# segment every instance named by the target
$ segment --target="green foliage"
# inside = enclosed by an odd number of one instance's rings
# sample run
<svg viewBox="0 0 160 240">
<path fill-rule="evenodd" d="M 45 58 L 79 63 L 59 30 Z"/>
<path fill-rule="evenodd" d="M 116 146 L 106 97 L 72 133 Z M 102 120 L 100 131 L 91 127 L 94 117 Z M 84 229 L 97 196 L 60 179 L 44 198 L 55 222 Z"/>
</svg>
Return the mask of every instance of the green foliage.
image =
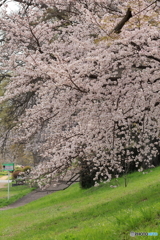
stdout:
<svg viewBox="0 0 160 240">
<path fill-rule="evenodd" d="M 8 175 L 8 172 L 6 171 L 2 171 L 1 173 L 0 171 L 0 176 L 4 176 Z"/>
<path fill-rule="evenodd" d="M 19 165 L 16 165 L 14 168 L 15 173 L 17 171 L 21 171 L 22 172 L 23 171 L 23 167 Z"/>
<path fill-rule="evenodd" d="M 22 171 L 26 173 L 29 173 L 31 171 L 31 167 L 30 166 L 26 166 L 22 168 Z"/>
</svg>

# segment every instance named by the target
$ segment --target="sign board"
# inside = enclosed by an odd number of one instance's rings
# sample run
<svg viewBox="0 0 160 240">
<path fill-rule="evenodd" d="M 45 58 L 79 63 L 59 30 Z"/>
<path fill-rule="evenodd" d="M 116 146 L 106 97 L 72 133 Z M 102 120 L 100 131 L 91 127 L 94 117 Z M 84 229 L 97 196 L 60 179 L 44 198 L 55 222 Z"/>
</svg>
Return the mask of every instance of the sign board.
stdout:
<svg viewBox="0 0 160 240">
<path fill-rule="evenodd" d="M 10 197 L 10 183 L 9 185 L 10 181 L 9 179 L 10 175 L 9 172 L 12 171 L 14 171 L 14 163 L 4 163 L 2 164 L 3 170 L 4 171 L 8 171 L 8 181 L 7 179 L 8 185 L 8 201 Z M 1 182 L 3 181 L 5 180 L 1 180 Z"/>
<path fill-rule="evenodd" d="M 3 165 L 2 163 L 3 169 L 3 171 L 14 171 L 14 163 L 4 163 Z"/>
</svg>

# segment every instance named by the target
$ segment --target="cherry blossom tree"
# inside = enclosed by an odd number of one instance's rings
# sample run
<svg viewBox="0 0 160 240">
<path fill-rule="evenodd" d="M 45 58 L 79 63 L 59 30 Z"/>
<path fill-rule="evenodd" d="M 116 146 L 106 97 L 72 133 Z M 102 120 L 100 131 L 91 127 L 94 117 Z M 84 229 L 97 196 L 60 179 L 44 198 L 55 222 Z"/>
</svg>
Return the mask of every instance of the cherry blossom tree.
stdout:
<svg viewBox="0 0 160 240">
<path fill-rule="evenodd" d="M 4 36 L 4 42 L 1 47 L 1 73 L 11 73 L 11 79 L 6 89 L 5 95 L 1 98 L 1 102 L 8 101 L 12 102 L 15 125 L 11 130 L 10 139 L 14 138 L 15 142 L 25 143 L 30 150 L 42 157 L 43 161 L 32 171 L 32 179 L 37 182 L 40 187 L 48 186 L 51 180 L 64 176 L 69 170 L 75 172 L 79 171 L 89 175 L 95 184 L 100 181 L 109 180 L 126 172 L 132 168 L 141 170 L 153 166 L 153 159 L 159 155 L 160 118 L 159 98 L 160 88 L 160 36 L 159 1 L 142 0 L 136 1 L 82 0 L 67 0 L 25 1 L 17 0 L 20 6 L 19 12 L 7 13 L 4 2 L 2 15 L 0 23 Z"/>
</svg>

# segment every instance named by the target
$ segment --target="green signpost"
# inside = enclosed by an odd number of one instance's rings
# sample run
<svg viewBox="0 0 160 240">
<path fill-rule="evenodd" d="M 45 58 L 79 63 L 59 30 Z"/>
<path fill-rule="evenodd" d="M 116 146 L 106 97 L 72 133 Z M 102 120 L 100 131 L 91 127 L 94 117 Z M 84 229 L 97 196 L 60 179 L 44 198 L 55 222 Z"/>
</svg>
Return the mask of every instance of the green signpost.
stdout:
<svg viewBox="0 0 160 240">
<path fill-rule="evenodd" d="M 14 171 L 14 163 L 4 163 L 3 165 L 2 163 L 3 169 L 3 171 Z"/>
<path fill-rule="evenodd" d="M 2 163 L 3 169 L 3 171 L 8 171 L 8 201 L 9 199 L 9 195 L 10 197 L 9 192 L 10 192 L 9 189 L 9 173 L 10 171 L 14 171 L 14 163 L 4 163 L 3 165 Z"/>
</svg>

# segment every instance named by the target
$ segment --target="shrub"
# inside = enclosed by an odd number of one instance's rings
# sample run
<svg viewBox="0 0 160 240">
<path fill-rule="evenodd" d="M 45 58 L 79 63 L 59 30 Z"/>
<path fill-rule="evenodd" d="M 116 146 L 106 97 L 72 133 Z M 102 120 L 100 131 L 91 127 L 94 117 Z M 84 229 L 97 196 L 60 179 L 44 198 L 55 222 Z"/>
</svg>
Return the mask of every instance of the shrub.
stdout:
<svg viewBox="0 0 160 240">
<path fill-rule="evenodd" d="M 16 165 L 14 169 L 14 172 L 19 171 L 23 171 L 23 167 L 19 165 Z"/>
<path fill-rule="evenodd" d="M 22 171 L 17 170 L 13 172 L 12 175 L 12 179 L 16 179 L 20 172 L 21 174 Z"/>
<path fill-rule="evenodd" d="M 26 166 L 21 170 L 27 174 L 29 174 L 31 170 L 31 167 L 30 166 Z"/>
</svg>

